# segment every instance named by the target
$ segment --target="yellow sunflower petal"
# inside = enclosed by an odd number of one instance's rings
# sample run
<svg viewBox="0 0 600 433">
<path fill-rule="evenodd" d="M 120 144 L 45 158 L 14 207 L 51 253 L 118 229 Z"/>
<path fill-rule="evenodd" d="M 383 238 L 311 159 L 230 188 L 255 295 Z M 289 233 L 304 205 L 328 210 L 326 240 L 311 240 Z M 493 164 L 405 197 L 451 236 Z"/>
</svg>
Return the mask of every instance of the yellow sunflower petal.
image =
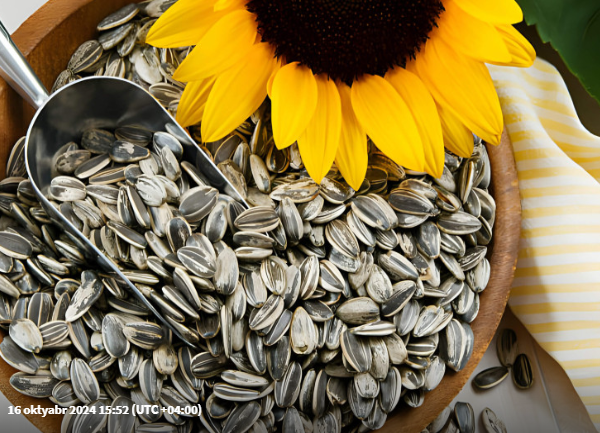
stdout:
<svg viewBox="0 0 600 433">
<path fill-rule="evenodd" d="M 276 76 L 279 71 L 284 65 L 283 60 L 279 58 L 273 71 L 267 82 L 267 93 L 269 97 L 270 98 L 271 98 L 272 90 L 273 83 Z"/>
<path fill-rule="evenodd" d="M 215 4 L 214 5 L 213 10 L 216 12 L 228 9 L 237 8 L 244 8 L 247 1 L 245 0 L 217 0 Z"/>
<path fill-rule="evenodd" d="M 277 147 L 281 149 L 289 146 L 295 142 L 300 134 L 304 131 L 312 118 L 317 106 L 317 82 L 312 72 L 308 67 L 301 65 L 297 62 L 293 62 L 282 67 L 275 76 L 270 94 L 272 105 L 272 123 L 274 140 Z"/>
<path fill-rule="evenodd" d="M 237 10 L 228 14 L 217 22 L 201 39 L 198 44 L 179 66 L 174 75 L 174 79 L 181 81 L 193 81 L 217 74 L 239 63 L 245 56 L 256 38 L 256 24 L 254 14 L 244 10 Z"/>
<path fill-rule="evenodd" d="M 340 96 L 335 83 L 323 75 L 315 76 L 318 93 L 318 105 L 309 123 L 297 141 L 303 162 L 309 174 L 316 182 L 320 182 L 329 170 L 335 158 L 339 143 L 342 123 L 342 112 Z"/>
<path fill-rule="evenodd" d="M 209 142 L 219 140 L 236 128 L 259 108 L 266 96 L 266 83 L 277 64 L 272 47 L 267 43 L 260 43 L 252 46 L 246 57 L 239 62 L 237 67 L 229 69 L 218 77 L 208 98 L 203 117 L 201 132 L 203 140 Z"/>
<path fill-rule="evenodd" d="M 225 13 L 213 13 L 213 7 L 216 0 L 179 0 L 164 13 L 151 28 L 146 38 L 147 43 L 158 47 L 173 48 L 185 46 L 196 45 L 205 33 L 209 30 L 212 25 L 225 15 Z"/>
<path fill-rule="evenodd" d="M 195 124 L 201 121 L 202 119 L 206 103 L 215 81 L 215 76 L 202 80 L 189 82 L 186 86 L 177 108 L 176 118 L 179 124 L 184 127 Z"/>
<path fill-rule="evenodd" d="M 522 10 L 515 0 L 454 0 L 461 8 L 471 15 L 481 20 L 492 23 L 507 24 L 514 24 L 522 21 L 523 17 Z M 445 0 L 443 5 L 446 6 Z"/>
<path fill-rule="evenodd" d="M 429 40 L 421 50 L 414 62 L 414 68 L 427 87 L 438 104 L 451 111 L 459 118 L 464 125 L 484 140 L 490 142 L 495 142 L 502 132 L 503 128 L 503 119 L 499 100 L 489 73 L 484 64 L 459 53 L 439 37 L 434 37 Z"/>
<path fill-rule="evenodd" d="M 410 109 L 391 84 L 381 77 L 373 75 L 366 75 L 353 82 L 351 90 L 351 96 L 352 106 L 358 120 L 363 128 L 380 150 L 397 163 L 414 170 L 423 171 L 425 167 L 425 162 L 422 141 Z"/>
<path fill-rule="evenodd" d="M 444 148 L 442 130 L 435 102 L 433 98 L 421 80 L 414 74 L 402 68 L 396 68 L 391 70 L 385 75 L 385 79 L 392 85 L 407 104 L 411 111 L 415 120 L 423 145 L 425 161 L 425 168 L 428 173 L 437 178 L 442 175 L 444 163 Z"/>
<path fill-rule="evenodd" d="M 511 61 L 502 63 L 490 62 L 496 64 L 509 66 L 526 67 L 530 67 L 533 63 L 536 57 L 536 54 L 534 49 L 527 39 L 511 25 L 497 25 L 497 30 L 503 39 L 505 44 L 511 55 Z"/>
<path fill-rule="evenodd" d="M 368 164 L 367 143 L 366 135 L 359 123 L 352 108 L 350 87 L 343 83 L 338 83 L 337 87 L 340 95 L 342 112 L 342 124 L 339 145 L 335 158 L 336 164 L 343 176 L 345 180 L 353 189 L 358 190 L 364 180 Z"/>
<path fill-rule="evenodd" d="M 272 92 L 272 88 L 274 80 L 277 74 L 278 70 L 277 71 L 272 73 L 267 83 L 267 93 L 269 97 L 270 98 L 271 98 Z"/>
<path fill-rule="evenodd" d="M 453 1 L 444 1 L 445 10 L 440 18 L 439 27 L 430 34 L 430 37 L 440 37 L 451 46 L 457 50 L 468 56 L 484 62 L 510 62 L 511 56 L 502 38 L 494 26 L 484 21 L 478 19 L 467 13 L 463 10 Z"/>
<path fill-rule="evenodd" d="M 474 139 L 472 134 L 456 116 L 441 106 L 438 106 L 439 118 L 440 118 L 444 137 L 444 143 L 447 149 L 459 156 L 467 158 L 471 156 L 474 148 Z"/>
</svg>

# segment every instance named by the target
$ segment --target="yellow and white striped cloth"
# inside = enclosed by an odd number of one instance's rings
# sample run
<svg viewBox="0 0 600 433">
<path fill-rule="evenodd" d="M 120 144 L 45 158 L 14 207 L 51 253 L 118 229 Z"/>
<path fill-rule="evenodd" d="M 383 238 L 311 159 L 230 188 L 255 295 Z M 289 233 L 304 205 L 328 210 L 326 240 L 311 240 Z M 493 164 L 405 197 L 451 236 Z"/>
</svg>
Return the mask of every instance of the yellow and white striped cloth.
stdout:
<svg viewBox="0 0 600 433">
<path fill-rule="evenodd" d="M 600 431 L 600 138 L 587 131 L 580 122 L 564 81 L 556 69 L 545 61 L 539 59 L 528 69 L 489 66 L 501 102 L 506 126 L 513 145 L 518 174 L 523 213 L 521 241 L 516 272 L 509 304 L 513 311 L 545 350 L 553 356 L 566 371 L 587 409 L 596 428 Z"/>
</svg>

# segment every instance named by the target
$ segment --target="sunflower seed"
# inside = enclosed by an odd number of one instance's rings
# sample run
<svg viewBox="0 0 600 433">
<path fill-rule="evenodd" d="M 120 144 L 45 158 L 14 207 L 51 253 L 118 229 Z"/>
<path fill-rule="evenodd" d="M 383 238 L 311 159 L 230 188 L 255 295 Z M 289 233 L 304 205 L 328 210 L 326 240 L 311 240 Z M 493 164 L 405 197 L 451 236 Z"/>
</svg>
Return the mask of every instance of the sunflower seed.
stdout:
<svg viewBox="0 0 600 433">
<path fill-rule="evenodd" d="M 52 397 L 60 406 L 65 407 L 81 404 L 81 402 L 74 393 L 72 385 L 68 382 L 60 382 L 55 385 L 52 391 Z"/>
<path fill-rule="evenodd" d="M 451 406 L 447 406 L 429 425 L 427 429 L 431 432 L 435 432 L 437 433 L 441 432 L 444 427 L 448 426 L 449 423 L 452 422 L 452 426 L 456 432 L 458 431 L 457 427 L 453 423 L 452 419 L 450 417 L 453 411 Z M 453 430 L 447 429 L 447 433 Z"/>
<path fill-rule="evenodd" d="M 125 337 L 123 331 L 123 324 L 121 319 L 116 316 L 108 313 L 103 319 L 102 324 L 102 336 L 103 346 L 110 355 L 116 358 L 120 358 L 124 356 L 129 352 L 130 346 L 129 342 Z"/>
<path fill-rule="evenodd" d="M 177 369 L 178 365 L 178 359 L 177 354 L 174 348 L 169 344 L 163 344 L 156 348 L 153 352 L 153 359 L 154 365 L 157 371 L 161 374 L 165 375 L 169 375 L 174 374 Z"/>
<path fill-rule="evenodd" d="M 116 140 L 112 145 L 109 154 L 110 158 L 114 161 L 120 163 L 130 163 L 142 160 L 149 157 L 150 151 L 145 148 L 126 141 Z"/>
<path fill-rule="evenodd" d="M 454 414 L 458 425 L 459 431 L 467 433 L 475 433 L 475 419 L 474 412 L 472 407 L 469 403 L 461 402 L 456 402 L 454 410 Z"/>
<path fill-rule="evenodd" d="M 83 43 L 73 54 L 68 64 L 68 67 L 72 72 L 76 74 L 88 69 L 96 63 L 101 57 L 103 53 L 102 45 L 96 40 L 91 40 Z"/>
<path fill-rule="evenodd" d="M 311 318 L 304 308 L 298 307 L 294 312 L 290 327 L 290 338 L 293 351 L 298 354 L 307 355 L 313 352 L 316 347 L 316 337 L 314 324 Z"/>
<path fill-rule="evenodd" d="M 280 220 L 275 211 L 275 210 L 269 207 L 262 206 L 258 206 L 244 211 L 236 218 L 234 223 L 237 228 L 241 230 L 252 230 L 261 233 L 271 231 L 279 224 Z"/>
<path fill-rule="evenodd" d="M 42 336 L 43 342 L 43 347 L 46 348 L 55 347 L 60 344 L 66 341 L 68 334 L 68 327 L 66 322 L 62 320 L 52 320 L 54 321 L 47 322 L 40 326 L 39 329 Z"/>
<path fill-rule="evenodd" d="M 451 235 L 465 235 L 477 232 L 481 227 L 481 222 L 475 217 L 465 212 L 457 211 L 459 212 L 441 214 L 438 218 L 437 225 L 441 231 Z"/>
<path fill-rule="evenodd" d="M 534 382 L 532 366 L 526 354 L 519 354 L 516 358 L 512 367 L 512 375 L 513 381 L 516 386 L 521 389 L 527 389 L 532 386 Z"/>
<path fill-rule="evenodd" d="M 73 201 L 85 199 L 86 195 L 85 185 L 80 180 L 65 176 L 59 176 L 52 179 L 50 186 L 49 194 L 55 199 L 61 201 Z"/>
<path fill-rule="evenodd" d="M 151 359 L 146 359 L 141 363 L 138 375 L 139 375 L 140 389 L 148 401 L 153 402 L 158 402 L 162 388 L 162 376 L 159 375 Z"/>
<path fill-rule="evenodd" d="M 72 150 L 68 150 L 61 154 L 56 156 L 55 166 L 57 171 L 62 174 L 73 174 L 78 168 L 80 166 L 90 160 L 92 154 L 90 151 L 83 149 L 76 149 Z"/>
<path fill-rule="evenodd" d="M 59 381 L 52 376 L 49 372 L 46 372 L 35 375 L 27 374 L 28 373 L 19 372 L 12 375 L 9 380 L 10 385 L 16 390 L 25 395 L 36 398 L 46 398 L 51 396 L 53 388 Z"/>
<path fill-rule="evenodd" d="M 196 223 L 198 222 L 208 215 L 216 203 L 218 196 L 218 191 L 214 188 L 199 186 L 186 191 L 180 198 L 179 210 L 185 219 L 190 223 Z"/>
<path fill-rule="evenodd" d="M 365 420 L 369 416 L 372 411 L 375 404 L 375 399 L 366 399 L 359 395 L 353 381 L 349 381 L 348 388 L 348 401 L 351 409 L 355 417 L 361 420 Z"/>
<path fill-rule="evenodd" d="M 28 305 L 27 318 L 34 322 L 34 324 L 38 327 L 49 321 L 53 310 L 53 302 L 51 296 L 47 293 L 34 293 L 31 297 Z M 0 287 L 2 287 L 2 278 L 0 278 Z"/>
<path fill-rule="evenodd" d="M 4 361 L 14 368 L 28 374 L 35 374 L 39 367 L 38 363 L 32 352 L 25 351 L 18 346 L 12 339 L 10 336 L 5 336 L 0 344 L 0 355 Z"/>
<path fill-rule="evenodd" d="M 512 366 L 515 362 L 517 355 L 518 348 L 517 341 L 517 337 L 515 332 L 511 329 L 504 329 L 497 340 L 497 354 L 501 364 L 508 368 Z"/>
<path fill-rule="evenodd" d="M 25 260 L 32 256 L 33 251 L 32 246 L 28 241 L 18 234 L 6 232 L 0 232 L 0 252 L 9 257 L 16 259 Z"/>
<path fill-rule="evenodd" d="M 408 355 L 406 347 L 402 339 L 396 334 L 391 334 L 386 336 L 382 337 L 386 345 L 391 363 L 394 364 L 401 364 L 405 362 Z"/>
<path fill-rule="evenodd" d="M 285 433 L 305 433 L 305 430 L 302 425 L 302 420 L 297 409 L 292 406 L 286 410 L 285 415 L 282 422 L 282 431 Z"/>
<path fill-rule="evenodd" d="M 282 379 L 276 382 L 274 392 L 276 404 L 280 407 L 290 407 L 294 404 L 298 397 L 300 392 L 300 388 L 302 381 L 302 369 L 299 363 L 293 362 L 288 367 Z"/>
<path fill-rule="evenodd" d="M 123 333 L 126 339 L 131 343 L 143 349 L 152 350 L 158 347 L 162 342 L 163 338 L 163 330 L 161 326 L 157 324 L 146 322 L 134 322 L 132 323 L 127 323 L 123 328 Z"/>
<path fill-rule="evenodd" d="M 132 31 L 134 27 L 133 23 L 128 23 L 106 31 L 101 34 L 98 39 L 104 50 L 109 50 L 117 46 L 122 40 L 126 38 L 128 34 Z"/>
<path fill-rule="evenodd" d="M 227 384 L 223 383 L 219 383 L 214 385 L 213 391 L 217 397 L 228 400 L 236 402 L 246 402 L 258 399 L 261 395 L 261 392 L 257 390 L 237 387 Z"/>
<path fill-rule="evenodd" d="M 319 191 L 319 186 L 311 179 L 298 179 L 298 180 L 277 186 L 271 193 L 270 196 L 273 200 L 279 201 L 286 197 L 291 199 L 295 204 L 304 203 L 309 201 L 316 197 Z"/>
<path fill-rule="evenodd" d="M 267 369 L 267 353 L 264 346 L 263 339 L 254 332 L 249 332 L 246 337 L 245 344 L 246 342 L 246 349 L 248 357 L 248 361 L 251 367 L 250 372 L 257 372 L 260 374 L 264 374 Z M 287 337 L 282 337 L 288 342 Z"/>
<path fill-rule="evenodd" d="M 208 250 L 199 247 L 185 246 L 186 247 L 179 248 L 177 252 L 177 257 L 188 270 L 199 277 L 206 278 L 211 278 L 215 275 L 216 269 L 216 259 L 213 253 Z"/>
<path fill-rule="evenodd" d="M 124 225 L 113 221 L 109 221 L 106 226 L 109 228 L 121 239 L 135 247 L 142 249 L 146 248 L 148 246 L 148 242 L 146 238 L 135 231 Z"/>
<path fill-rule="evenodd" d="M 491 409 L 485 408 L 482 412 L 481 416 L 483 420 L 483 423 L 487 433 L 506 433 L 507 429 L 503 422 L 501 421 Z"/>
<path fill-rule="evenodd" d="M 348 300 L 338 307 L 336 312 L 336 316 L 343 321 L 349 324 L 360 325 L 379 319 L 379 306 L 371 299 L 367 297 L 360 297 Z"/>
<path fill-rule="evenodd" d="M 286 270 L 280 262 L 272 259 L 265 259 L 261 265 L 261 276 L 267 289 L 276 295 L 281 295 L 287 287 Z"/>
<path fill-rule="evenodd" d="M 101 296 L 104 286 L 101 281 L 94 272 L 89 271 L 85 271 L 82 275 L 82 285 L 75 292 L 65 313 L 65 320 L 68 322 L 72 322 L 83 316 L 98 299 Z"/>
<path fill-rule="evenodd" d="M 380 384 L 379 401 L 383 412 L 388 413 L 394 410 L 400 400 L 401 392 L 401 378 L 400 373 L 396 367 L 392 367 L 389 371 L 386 377 Z"/>
<path fill-rule="evenodd" d="M 509 372 L 508 368 L 503 366 L 501 367 L 492 367 L 480 372 L 474 377 L 473 382 L 475 386 L 481 389 L 488 389 L 493 387 L 497 385 L 501 382 L 508 376 Z"/>
<path fill-rule="evenodd" d="M 216 291 L 223 295 L 229 295 L 233 293 L 237 284 L 239 277 L 239 269 L 235 253 L 231 248 L 227 247 L 220 253 L 216 261 L 214 279 Z"/>
<path fill-rule="evenodd" d="M 294 244 L 300 241 L 304 235 L 304 231 L 303 222 L 296 206 L 290 199 L 286 197 L 280 203 L 278 209 L 280 218 L 286 234 L 287 239 Z"/>
<path fill-rule="evenodd" d="M 9 334 L 15 344 L 16 344 L 24 350 L 28 352 L 38 353 L 41 351 L 43 344 L 42 334 L 34 322 L 25 318 L 20 318 L 12 321 L 9 328 Z"/>
<path fill-rule="evenodd" d="M 344 358 L 357 372 L 366 372 L 371 368 L 372 356 L 371 352 L 366 342 L 362 338 L 355 335 L 348 331 L 343 331 L 341 335 L 341 346 Z"/>
<path fill-rule="evenodd" d="M 263 329 L 273 324 L 279 317 L 282 313 L 284 308 L 284 303 L 282 297 L 275 295 L 271 295 L 263 305 L 256 312 L 251 318 L 249 323 L 250 329 L 255 330 Z"/>
<path fill-rule="evenodd" d="M 69 333 L 69 337 L 77 350 L 82 355 L 87 359 L 92 356 L 88 335 L 83 323 L 82 319 L 78 319 L 72 322 L 67 322 L 68 329 Z"/>
<path fill-rule="evenodd" d="M 467 249 L 465 255 L 458 259 L 458 262 L 463 270 L 463 271 L 467 271 L 475 267 L 484 259 L 488 249 L 484 246 L 478 246 L 473 248 Z"/>
<path fill-rule="evenodd" d="M 98 400 L 100 396 L 100 388 L 97 380 L 91 368 L 86 362 L 79 358 L 76 358 L 72 360 L 70 367 L 70 376 L 74 391 L 77 396 L 83 403 L 88 404 Z"/>
</svg>

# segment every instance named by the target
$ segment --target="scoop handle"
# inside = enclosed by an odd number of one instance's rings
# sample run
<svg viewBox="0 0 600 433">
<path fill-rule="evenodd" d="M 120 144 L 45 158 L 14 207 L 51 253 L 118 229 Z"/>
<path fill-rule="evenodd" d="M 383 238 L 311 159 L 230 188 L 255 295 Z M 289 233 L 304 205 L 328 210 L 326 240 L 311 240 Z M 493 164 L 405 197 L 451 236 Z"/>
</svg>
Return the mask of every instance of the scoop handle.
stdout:
<svg viewBox="0 0 600 433">
<path fill-rule="evenodd" d="M 42 106 L 49 96 L 48 92 L 27 61 L 14 43 L 10 35 L 0 20 L 0 76 L 30 104 L 37 109 Z"/>
</svg>

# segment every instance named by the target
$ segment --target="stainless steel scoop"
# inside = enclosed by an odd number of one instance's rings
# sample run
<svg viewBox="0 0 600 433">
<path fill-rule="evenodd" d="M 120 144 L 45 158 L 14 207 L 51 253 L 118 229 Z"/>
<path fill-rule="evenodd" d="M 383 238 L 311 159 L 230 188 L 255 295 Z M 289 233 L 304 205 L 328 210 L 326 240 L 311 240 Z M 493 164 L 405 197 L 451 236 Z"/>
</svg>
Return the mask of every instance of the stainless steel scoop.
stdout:
<svg viewBox="0 0 600 433">
<path fill-rule="evenodd" d="M 52 176 L 52 161 L 54 155 L 60 147 L 71 141 L 79 142 L 83 131 L 90 128 L 113 129 L 122 125 L 139 125 L 154 131 L 165 131 L 167 127 L 181 140 L 184 148 L 184 160 L 194 162 L 209 184 L 247 206 L 245 201 L 214 164 L 160 104 L 141 87 L 124 79 L 107 77 L 89 77 L 70 83 L 51 95 L 47 91 L 11 39 L 9 34 L 0 21 L 0 75 L 37 110 L 27 132 L 25 154 L 27 171 L 34 189 L 44 209 L 54 223 L 64 230 L 83 253 L 90 263 L 96 263 L 108 274 L 125 282 L 138 299 L 146 305 L 155 316 L 185 342 L 194 345 L 170 325 L 133 283 L 97 248 L 48 201 L 44 194 L 49 187 Z"/>
</svg>

